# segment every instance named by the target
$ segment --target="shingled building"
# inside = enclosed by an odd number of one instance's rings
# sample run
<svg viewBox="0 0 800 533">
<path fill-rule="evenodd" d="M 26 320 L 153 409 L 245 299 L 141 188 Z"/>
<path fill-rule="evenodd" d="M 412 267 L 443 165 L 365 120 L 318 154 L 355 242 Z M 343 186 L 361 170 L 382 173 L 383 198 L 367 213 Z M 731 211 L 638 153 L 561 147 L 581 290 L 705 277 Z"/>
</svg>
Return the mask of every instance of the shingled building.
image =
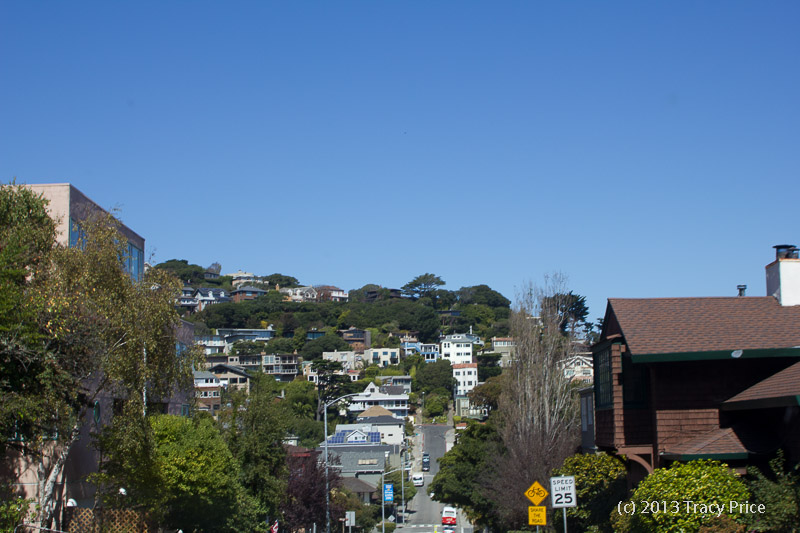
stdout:
<svg viewBox="0 0 800 533">
<path fill-rule="evenodd" d="M 740 297 L 624 299 L 609 299 L 600 340 L 592 348 L 595 376 L 594 395 L 595 446 L 599 449 L 627 456 L 632 483 L 670 462 L 706 458 L 721 459 L 736 467 L 761 461 L 783 448 L 791 464 L 800 461 L 800 260 L 795 246 L 776 246 L 776 260 L 767 266 L 767 297 Z"/>
</svg>

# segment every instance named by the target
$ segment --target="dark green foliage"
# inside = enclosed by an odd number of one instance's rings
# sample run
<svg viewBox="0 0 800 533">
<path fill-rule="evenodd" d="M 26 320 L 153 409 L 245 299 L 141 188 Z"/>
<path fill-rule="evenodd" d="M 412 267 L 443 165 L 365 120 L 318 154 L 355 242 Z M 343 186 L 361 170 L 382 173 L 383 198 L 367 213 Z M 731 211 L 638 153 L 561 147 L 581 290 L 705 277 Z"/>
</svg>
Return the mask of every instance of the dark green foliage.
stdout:
<svg viewBox="0 0 800 533">
<path fill-rule="evenodd" d="M 503 388 L 504 375 L 502 374 L 489 378 L 482 384 L 477 386 L 470 391 L 468 395 L 473 405 L 482 405 L 486 407 L 491 411 L 497 409 L 499 401 Z"/>
<path fill-rule="evenodd" d="M 483 382 L 492 377 L 500 375 L 503 369 L 499 366 L 499 362 L 502 356 L 501 354 L 491 353 L 480 353 L 476 355 L 478 367 L 478 381 Z"/>
<path fill-rule="evenodd" d="M 275 400 L 278 393 L 277 384 L 273 377 L 257 373 L 252 378 L 249 396 L 233 394 L 230 399 L 230 407 L 223 410 L 220 414 L 219 421 L 229 448 L 240 466 L 242 484 L 250 495 L 258 501 L 260 507 L 268 516 L 275 516 L 285 488 L 286 462 L 286 454 L 282 443 L 288 426 L 284 411 Z"/>
<path fill-rule="evenodd" d="M 289 338 L 274 338 L 266 343 L 265 349 L 268 354 L 289 354 L 293 353 L 294 347 L 294 343 L 293 339 Z"/>
<path fill-rule="evenodd" d="M 236 355 L 253 355 L 265 353 L 266 347 L 266 343 L 259 341 L 238 341 L 233 346 L 233 353 Z"/>
<path fill-rule="evenodd" d="M 588 313 L 588 309 L 585 296 L 580 296 L 571 291 L 565 294 L 557 294 L 543 298 L 541 312 L 544 314 L 552 314 L 558 317 L 558 323 L 562 332 L 577 330 L 583 327 Z"/>
<path fill-rule="evenodd" d="M 769 462 L 770 471 L 768 475 L 763 474 L 760 470 L 754 467 L 748 468 L 748 486 L 756 503 L 765 505 L 766 514 L 760 515 L 753 520 L 750 525 L 752 531 L 770 531 L 793 532 L 800 531 L 800 477 L 797 466 L 787 472 L 785 468 L 785 462 L 783 451 L 779 450 L 777 456 Z"/>
<path fill-rule="evenodd" d="M 277 284 L 282 288 L 300 287 L 299 281 L 295 277 L 283 275 L 278 273 L 275 273 L 264 277 L 264 282 L 270 285 L 270 287 L 274 289 Z"/>
<path fill-rule="evenodd" d="M 433 392 L 437 389 L 444 389 L 448 393 L 452 393 L 454 384 L 454 380 L 452 372 L 452 367 L 449 360 L 441 359 L 433 363 L 427 363 L 419 367 L 416 373 L 416 390 L 428 393 L 429 394 Z"/>
<path fill-rule="evenodd" d="M 204 275 L 207 269 L 197 264 L 189 264 L 187 260 L 172 259 L 158 264 L 153 267 L 169 271 L 175 275 L 180 280 L 196 288 L 202 285 L 205 281 Z"/>
<path fill-rule="evenodd" d="M 299 352 L 302 356 L 304 360 L 312 360 L 321 358 L 323 352 L 332 351 L 345 351 L 350 349 L 350 345 L 337 335 L 330 334 L 311 341 L 306 342 Z"/>
<path fill-rule="evenodd" d="M 575 475 L 576 495 L 579 505 L 567 510 L 568 529 L 574 531 L 586 531 L 592 526 L 597 526 L 597 531 L 612 532 L 608 519 L 609 515 L 616 507 L 617 503 L 624 500 L 627 492 L 626 469 L 621 460 L 604 453 L 574 455 L 567 458 L 561 468 L 557 469 L 553 475 Z M 563 529 L 562 515 L 556 515 L 556 521 Z"/>
<path fill-rule="evenodd" d="M 476 304 L 483 305 L 493 308 L 502 308 L 509 309 L 511 301 L 495 290 L 484 284 L 473 286 L 463 287 L 457 291 L 459 303 L 466 305 Z"/>
<path fill-rule="evenodd" d="M 430 297 L 436 289 L 446 284 L 440 277 L 430 273 L 426 273 L 416 277 L 411 281 L 403 285 L 402 289 L 405 294 L 413 298 Z"/>
</svg>

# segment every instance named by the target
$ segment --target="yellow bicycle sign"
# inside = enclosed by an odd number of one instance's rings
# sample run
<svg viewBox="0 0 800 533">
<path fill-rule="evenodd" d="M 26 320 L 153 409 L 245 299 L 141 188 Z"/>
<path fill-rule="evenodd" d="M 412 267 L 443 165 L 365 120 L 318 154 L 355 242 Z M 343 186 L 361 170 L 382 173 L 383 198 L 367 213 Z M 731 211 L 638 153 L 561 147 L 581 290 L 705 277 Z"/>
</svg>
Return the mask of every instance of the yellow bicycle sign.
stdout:
<svg viewBox="0 0 800 533">
<path fill-rule="evenodd" d="M 524 493 L 527 498 L 537 507 L 548 495 L 548 491 L 536 480 Z"/>
</svg>

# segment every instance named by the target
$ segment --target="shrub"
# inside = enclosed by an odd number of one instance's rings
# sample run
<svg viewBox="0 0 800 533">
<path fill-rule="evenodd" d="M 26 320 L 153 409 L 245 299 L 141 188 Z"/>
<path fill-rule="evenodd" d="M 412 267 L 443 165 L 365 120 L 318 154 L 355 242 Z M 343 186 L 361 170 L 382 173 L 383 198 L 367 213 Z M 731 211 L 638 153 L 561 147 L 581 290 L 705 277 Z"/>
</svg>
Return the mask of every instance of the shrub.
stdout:
<svg viewBox="0 0 800 533">
<path fill-rule="evenodd" d="M 696 532 L 702 527 L 722 522 L 722 517 L 728 517 L 732 523 L 744 523 L 745 515 L 730 512 L 730 502 L 743 502 L 749 500 L 750 496 L 747 487 L 726 464 L 709 460 L 699 460 L 686 463 L 675 463 L 669 468 L 657 469 L 640 483 L 628 502 L 622 504 L 610 514 L 615 531 L 628 532 L 654 532 L 667 531 Z M 646 502 L 656 502 L 657 507 L 645 508 Z M 716 513 L 721 509 L 721 514 Z"/>
<path fill-rule="evenodd" d="M 783 452 L 779 450 L 778 455 L 769 462 L 771 473 L 769 478 L 755 467 L 748 468 L 748 486 L 756 502 L 765 506 L 765 514 L 751 517 L 750 524 L 753 531 L 772 531 L 793 532 L 800 531 L 800 476 L 795 472 L 786 472 L 784 468 L 784 457 Z"/>
<path fill-rule="evenodd" d="M 575 475 L 577 506 L 567 509 L 568 530 L 585 531 L 591 526 L 597 526 L 598 531 L 611 531 L 608 521 L 609 514 L 626 495 L 627 490 L 626 475 L 626 468 L 620 459 L 604 453 L 596 454 L 579 454 L 568 457 L 560 469 L 555 470 L 554 475 Z M 557 512 L 554 520 L 563 526 L 563 520 Z"/>
</svg>

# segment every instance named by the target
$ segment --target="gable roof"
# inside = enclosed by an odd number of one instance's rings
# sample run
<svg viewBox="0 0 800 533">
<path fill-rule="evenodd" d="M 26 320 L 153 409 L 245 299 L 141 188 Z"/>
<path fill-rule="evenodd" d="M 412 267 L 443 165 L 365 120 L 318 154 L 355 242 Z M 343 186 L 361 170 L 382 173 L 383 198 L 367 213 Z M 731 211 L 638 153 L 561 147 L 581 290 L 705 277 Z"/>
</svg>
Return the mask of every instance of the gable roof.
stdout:
<svg viewBox="0 0 800 533">
<path fill-rule="evenodd" d="M 357 418 L 365 424 L 370 424 L 374 426 L 379 426 L 394 425 L 405 426 L 405 421 L 395 417 L 390 415 L 372 416 L 365 416 L 363 414 Z M 389 412 L 380 406 L 375 406 L 364 412 L 365 414 L 372 409 L 379 409 Z"/>
<path fill-rule="evenodd" d="M 645 361 L 672 360 L 678 354 L 706 354 L 702 358 L 729 358 L 733 350 L 744 350 L 740 356 L 749 357 L 788 355 L 800 356 L 800 306 L 781 306 L 774 297 L 717 297 L 691 298 L 609 299 L 603 330 L 603 339 L 618 334 L 623 335 L 634 360 Z M 785 349 L 790 350 L 785 353 L 773 353 Z"/>
<path fill-rule="evenodd" d="M 357 418 L 359 419 L 377 417 L 388 416 L 393 417 L 393 413 L 387 409 L 380 406 L 372 406 L 361 413 Z"/>
<path fill-rule="evenodd" d="M 800 405 L 800 361 L 767 378 L 736 395 L 723 403 L 722 408 L 728 410 L 796 406 Z"/>
<path fill-rule="evenodd" d="M 665 458 L 685 461 L 710 458 L 723 460 L 736 459 L 746 459 L 749 452 L 732 428 L 717 428 L 691 437 L 669 447 L 662 455 Z"/>
</svg>

